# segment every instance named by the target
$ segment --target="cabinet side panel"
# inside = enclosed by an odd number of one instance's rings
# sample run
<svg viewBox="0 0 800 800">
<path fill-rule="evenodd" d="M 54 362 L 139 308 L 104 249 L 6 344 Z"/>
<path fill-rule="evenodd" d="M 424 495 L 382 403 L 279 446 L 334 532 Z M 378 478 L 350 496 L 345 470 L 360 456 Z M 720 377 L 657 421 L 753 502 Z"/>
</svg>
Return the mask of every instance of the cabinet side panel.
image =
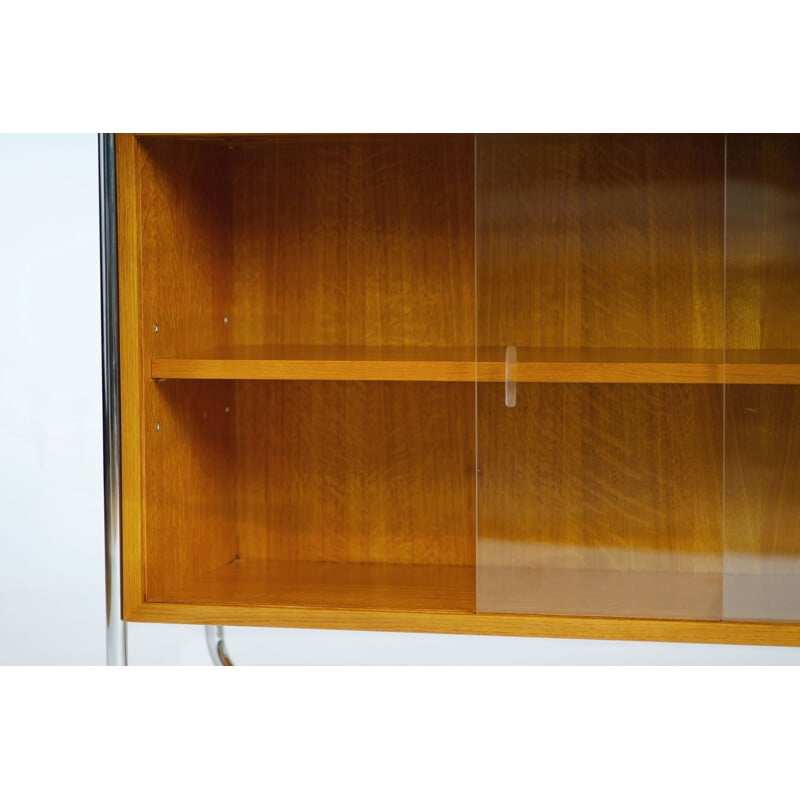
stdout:
<svg viewBox="0 0 800 800">
<path fill-rule="evenodd" d="M 144 458 L 143 517 L 143 555 L 145 567 L 145 596 L 156 601 L 160 593 L 230 561 L 236 556 L 232 428 L 224 408 L 231 406 L 232 388 L 225 382 L 167 382 L 157 385 L 150 377 L 151 358 L 220 347 L 229 341 L 225 316 L 230 313 L 232 244 L 230 151 L 218 142 L 185 141 L 171 137 L 139 137 L 139 172 L 140 256 L 142 399 L 141 437 Z"/>
<path fill-rule="evenodd" d="M 224 317 L 230 316 L 232 256 L 231 157 L 228 148 L 216 142 L 185 141 L 171 137 L 139 137 L 140 188 L 139 192 L 142 324 L 143 351 L 148 371 L 151 358 L 200 353 L 229 344 L 229 329 Z"/>
<path fill-rule="evenodd" d="M 145 406 L 147 427 L 145 434 L 146 459 L 145 466 L 146 532 L 145 540 L 146 596 L 149 601 L 161 601 L 168 593 L 172 599 L 197 578 L 234 560 L 237 554 L 234 512 L 235 475 L 231 416 L 226 411 L 232 404 L 230 383 L 221 381 L 195 382 L 169 381 L 150 386 Z"/>
<path fill-rule="evenodd" d="M 717 349 L 722 347 L 723 210 L 724 138 L 714 135 L 479 135 L 477 151 L 478 345 L 557 348 Z"/>
<path fill-rule="evenodd" d="M 141 396 L 143 366 L 140 333 L 140 288 L 138 175 L 136 142 L 133 136 L 117 134 L 115 138 L 117 193 L 117 231 L 119 294 L 119 314 L 121 421 L 122 538 L 123 618 L 129 619 L 132 612 L 144 600 L 142 549 L 142 497 Z"/>
</svg>

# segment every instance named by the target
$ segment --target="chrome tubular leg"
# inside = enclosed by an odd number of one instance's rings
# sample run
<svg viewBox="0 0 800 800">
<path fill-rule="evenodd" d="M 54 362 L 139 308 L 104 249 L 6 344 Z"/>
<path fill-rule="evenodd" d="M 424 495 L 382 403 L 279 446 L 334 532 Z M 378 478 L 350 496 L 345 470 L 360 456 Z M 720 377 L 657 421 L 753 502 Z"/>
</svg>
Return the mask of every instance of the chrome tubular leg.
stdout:
<svg viewBox="0 0 800 800">
<path fill-rule="evenodd" d="M 205 627 L 206 639 L 212 662 L 215 666 L 234 666 L 228 655 L 225 648 L 224 634 L 224 630 L 223 626 L 213 626 L 209 625 Z"/>
<path fill-rule="evenodd" d="M 118 332 L 118 309 L 114 141 L 113 134 L 100 134 L 98 138 L 99 162 L 101 316 L 102 388 L 104 475 L 105 525 L 106 649 L 106 664 L 111 665 L 127 665 L 127 629 L 121 613 L 121 562 L 120 558 L 121 526 L 119 357 Z"/>
</svg>

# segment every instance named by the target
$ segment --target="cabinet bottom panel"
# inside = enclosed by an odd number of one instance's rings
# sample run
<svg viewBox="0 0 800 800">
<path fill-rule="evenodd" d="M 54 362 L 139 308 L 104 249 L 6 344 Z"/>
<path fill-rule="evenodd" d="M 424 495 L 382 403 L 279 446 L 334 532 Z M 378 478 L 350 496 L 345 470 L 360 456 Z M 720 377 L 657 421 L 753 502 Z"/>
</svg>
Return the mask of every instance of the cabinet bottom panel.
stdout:
<svg viewBox="0 0 800 800">
<path fill-rule="evenodd" d="M 174 604 L 189 607 L 242 607 L 245 616 L 259 609 L 275 609 L 470 614 L 486 617 L 500 616 L 570 618 L 602 618 L 608 621 L 651 619 L 666 624 L 688 621 L 765 622 L 800 623 L 800 581 L 795 574 L 777 575 L 565 569 L 515 567 L 424 565 L 267 561 L 234 561 L 225 566 L 147 594 L 145 604 Z"/>
<path fill-rule="evenodd" d="M 475 568 L 471 566 L 456 566 L 251 560 L 235 561 L 197 577 L 148 595 L 148 601 L 175 603 L 364 610 L 471 612 L 475 611 Z"/>
</svg>

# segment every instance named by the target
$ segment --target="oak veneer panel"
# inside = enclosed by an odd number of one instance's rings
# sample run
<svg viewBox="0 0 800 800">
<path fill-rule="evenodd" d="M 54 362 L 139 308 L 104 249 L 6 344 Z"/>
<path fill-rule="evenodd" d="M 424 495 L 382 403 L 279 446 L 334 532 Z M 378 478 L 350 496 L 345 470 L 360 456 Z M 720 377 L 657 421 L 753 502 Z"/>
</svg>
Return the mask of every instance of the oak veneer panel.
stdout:
<svg viewBox="0 0 800 800">
<path fill-rule="evenodd" d="M 277 136 L 233 151 L 233 293 L 229 329 L 233 346 L 463 348 L 467 354 L 454 367 L 471 381 L 474 376 L 474 139 L 470 136 L 352 136 L 324 137 Z M 242 562 L 293 560 L 411 564 L 474 565 L 474 390 L 470 384 L 440 386 L 296 381 L 303 377 L 326 377 L 320 366 L 295 365 L 292 382 L 236 385 L 233 412 L 236 426 L 237 528 Z M 388 378 L 390 374 L 359 374 L 350 369 L 347 378 Z"/>
<path fill-rule="evenodd" d="M 478 135 L 477 139 L 477 259 L 478 345 L 553 347 L 722 348 L 723 342 L 724 139 L 716 135 Z"/>
<path fill-rule="evenodd" d="M 177 357 L 154 359 L 151 365 L 152 377 L 162 379 L 302 380 L 438 381 L 474 381 L 476 374 L 474 347 L 370 347 L 331 345 L 264 345 L 220 347 L 210 351 Z"/>
<path fill-rule="evenodd" d="M 160 597 L 162 601 L 204 604 L 342 609 L 381 609 L 385 610 L 474 612 L 475 602 L 475 568 L 466 566 L 326 563 L 297 561 L 285 562 L 236 561 L 199 577 L 178 592 L 166 586 Z"/>
<path fill-rule="evenodd" d="M 722 387 L 697 385 L 643 385 L 535 384 L 518 386 L 516 408 L 505 408 L 500 387 L 478 386 L 479 455 L 478 550 L 479 579 L 478 610 L 499 611 L 488 603 L 503 588 L 491 586 L 492 576 L 504 573 L 484 568 L 523 567 L 554 570 L 586 570 L 589 582 L 593 571 L 720 574 L 722 567 Z M 626 616 L 658 615 L 654 606 L 631 591 Z M 532 613 L 554 607 L 536 590 L 518 602 Z M 708 613 L 705 601 L 696 608 L 696 617 Z M 597 595 L 598 608 L 604 597 Z"/>
<path fill-rule="evenodd" d="M 146 457 L 144 467 L 144 533 L 145 597 L 157 599 L 167 587 L 175 591 L 197 575 L 231 561 L 237 554 L 235 519 L 233 425 L 225 409 L 231 401 L 229 387 L 223 383 L 183 384 L 157 385 L 146 397 L 145 414 L 151 425 L 146 434 Z"/>
<path fill-rule="evenodd" d="M 235 554 L 234 531 L 229 525 L 220 535 L 214 520 L 231 514 L 233 505 L 230 465 L 230 427 L 214 427 L 201 416 L 211 408 L 224 411 L 224 387 L 158 387 L 150 378 L 150 361 L 157 353 L 217 345 L 224 337 L 221 311 L 229 294 L 231 253 L 230 174 L 227 150 L 161 140 L 144 143 L 135 136 L 117 136 L 121 373 L 123 437 L 123 547 L 124 603 L 126 610 L 162 585 L 179 585 L 189 576 L 225 562 Z"/>
<path fill-rule="evenodd" d="M 724 143 L 723 136 L 602 135 L 580 136 L 479 135 L 476 161 L 477 346 L 517 346 L 517 408 L 506 409 L 496 388 L 479 385 L 478 608 L 482 611 L 522 610 L 533 613 L 613 613 L 626 616 L 720 617 L 722 557 L 722 386 L 725 375 L 723 347 Z M 557 363 L 525 361 L 527 349 L 595 354 Z M 629 357 L 602 359 L 602 351 L 629 353 Z"/>
<path fill-rule="evenodd" d="M 232 342 L 236 344 L 300 344 L 376 346 L 474 346 L 474 138 L 470 135 L 416 135 L 378 136 L 353 135 L 349 136 L 268 136 L 256 147 L 233 150 L 233 227 L 234 249 Z"/>
<path fill-rule="evenodd" d="M 129 135 L 116 135 L 115 139 L 118 271 L 119 285 L 120 405 L 121 472 L 122 572 L 122 603 L 123 617 L 128 620 L 144 596 L 144 574 L 142 556 L 142 426 L 141 403 L 143 367 L 140 327 L 139 249 L 138 154 L 135 137 Z"/>
<path fill-rule="evenodd" d="M 727 344 L 729 348 L 770 349 L 800 349 L 800 135 L 737 135 L 727 136 Z"/>
<path fill-rule="evenodd" d="M 233 241 L 230 151 L 215 144 L 149 137 L 138 141 L 140 225 L 141 334 L 145 359 L 223 345 L 229 343 L 229 329 L 223 319 L 229 314 L 232 295 L 232 265 Z"/>
<path fill-rule="evenodd" d="M 475 564 L 475 530 L 474 389 L 472 384 L 388 384 L 376 382 L 266 382 L 238 382 L 231 414 L 235 424 L 236 520 L 241 560 L 460 565 Z"/>
<path fill-rule="evenodd" d="M 726 504 L 725 533 L 725 615 L 731 618 L 800 619 L 800 456 L 800 386 L 732 386 L 727 388 Z"/>
</svg>

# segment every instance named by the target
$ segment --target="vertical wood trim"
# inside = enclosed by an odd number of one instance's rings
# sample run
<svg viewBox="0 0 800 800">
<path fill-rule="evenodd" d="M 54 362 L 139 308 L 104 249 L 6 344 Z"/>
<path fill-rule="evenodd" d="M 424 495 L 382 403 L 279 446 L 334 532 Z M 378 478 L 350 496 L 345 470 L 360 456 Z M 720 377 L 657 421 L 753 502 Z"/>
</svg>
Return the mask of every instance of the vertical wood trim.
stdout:
<svg viewBox="0 0 800 800">
<path fill-rule="evenodd" d="M 118 133 L 115 137 L 116 157 L 118 248 L 121 421 L 122 523 L 122 617 L 127 620 L 144 599 L 144 586 L 142 569 L 143 495 L 141 438 L 142 412 L 141 396 L 142 370 L 141 342 L 139 334 L 140 318 L 140 275 L 138 185 L 137 143 L 133 135 Z"/>
</svg>

